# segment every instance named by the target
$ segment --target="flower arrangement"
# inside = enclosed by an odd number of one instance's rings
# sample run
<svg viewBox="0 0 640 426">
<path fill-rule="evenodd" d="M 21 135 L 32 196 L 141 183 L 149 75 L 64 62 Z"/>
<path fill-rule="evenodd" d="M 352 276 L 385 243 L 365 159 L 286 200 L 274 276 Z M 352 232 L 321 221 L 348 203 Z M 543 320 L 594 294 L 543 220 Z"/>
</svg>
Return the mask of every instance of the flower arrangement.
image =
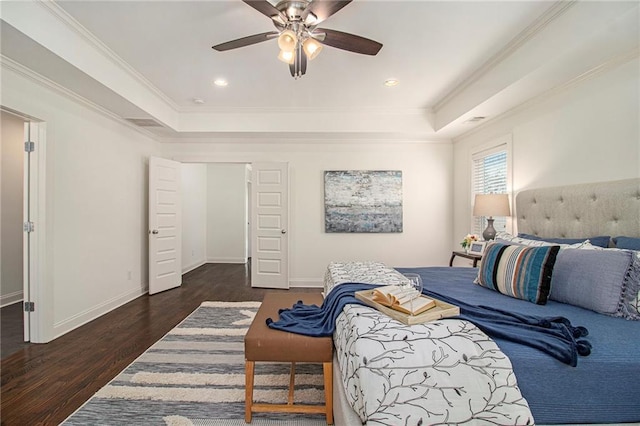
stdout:
<svg viewBox="0 0 640 426">
<path fill-rule="evenodd" d="M 480 240 L 479 236 L 475 234 L 467 234 L 464 238 L 460 244 L 461 244 L 462 248 L 466 250 L 471 246 L 472 242 Z"/>
</svg>

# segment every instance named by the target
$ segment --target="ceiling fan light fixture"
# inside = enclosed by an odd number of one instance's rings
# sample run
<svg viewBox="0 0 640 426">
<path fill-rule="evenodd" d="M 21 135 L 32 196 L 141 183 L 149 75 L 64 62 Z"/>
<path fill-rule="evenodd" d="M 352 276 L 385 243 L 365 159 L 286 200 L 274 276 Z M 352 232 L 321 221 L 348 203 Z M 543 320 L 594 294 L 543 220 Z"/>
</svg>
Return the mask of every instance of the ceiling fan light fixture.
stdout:
<svg viewBox="0 0 640 426">
<path fill-rule="evenodd" d="M 365 55 L 376 56 L 383 46 L 379 43 L 361 36 L 327 28 L 316 28 L 319 24 L 349 4 L 353 0 L 241 0 L 246 4 L 269 19 L 277 31 L 270 31 L 239 38 L 212 46 L 215 51 L 221 52 L 261 43 L 270 40 L 277 39 L 279 48 L 278 59 L 288 64 L 290 73 L 296 79 L 302 77 L 306 72 L 308 61 L 314 59 L 326 45 L 342 50 Z"/>
<path fill-rule="evenodd" d="M 293 64 L 295 59 L 295 55 L 293 51 L 288 52 L 283 50 L 281 50 L 278 56 L 279 60 L 288 64 Z"/>
<path fill-rule="evenodd" d="M 312 38 L 307 38 L 303 43 L 303 48 L 306 55 L 309 60 L 313 60 L 319 54 L 323 47 L 321 43 Z"/>
<path fill-rule="evenodd" d="M 287 52 L 293 52 L 297 44 L 297 38 L 295 34 L 292 30 L 285 30 L 279 35 L 278 40 L 278 45 L 281 50 Z"/>
</svg>

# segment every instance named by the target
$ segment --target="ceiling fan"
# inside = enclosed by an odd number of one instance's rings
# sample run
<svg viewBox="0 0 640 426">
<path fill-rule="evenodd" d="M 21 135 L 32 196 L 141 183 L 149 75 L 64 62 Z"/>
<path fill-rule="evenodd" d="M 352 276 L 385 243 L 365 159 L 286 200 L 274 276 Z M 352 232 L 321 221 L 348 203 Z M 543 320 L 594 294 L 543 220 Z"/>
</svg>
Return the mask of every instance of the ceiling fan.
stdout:
<svg viewBox="0 0 640 426">
<path fill-rule="evenodd" d="M 369 55 L 376 55 L 382 47 L 381 43 L 359 36 L 339 31 L 316 27 L 322 22 L 349 4 L 353 0 L 282 0 L 274 6 L 266 0 L 241 0 L 272 20 L 277 30 L 253 35 L 212 46 L 215 51 L 226 51 L 258 43 L 277 38 L 280 51 L 278 59 L 289 64 L 290 74 L 296 79 L 302 77 L 306 73 L 307 61 L 315 58 L 325 45 L 352 52 Z"/>
</svg>

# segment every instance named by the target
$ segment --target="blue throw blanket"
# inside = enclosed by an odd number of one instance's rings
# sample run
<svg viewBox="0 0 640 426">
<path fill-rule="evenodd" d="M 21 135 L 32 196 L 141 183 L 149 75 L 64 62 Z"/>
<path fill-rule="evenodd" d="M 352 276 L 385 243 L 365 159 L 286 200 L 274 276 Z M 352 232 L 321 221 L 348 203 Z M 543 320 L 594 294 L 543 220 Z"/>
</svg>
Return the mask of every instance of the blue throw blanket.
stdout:
<svg viewBox="0 0 640 426">
<path fill-rule="evenodd" d="M 544 318 L 529 315 L 512 313 L 488 306 L 475 306 L 425 289 L 422 293 L 429 297 L 435 298 L 460 307 L 460 315 L 454 318 L 466 320 L 474 324 L 489 336 L 500 338 L 533 347 L 544 352 L 566 364 L 576 367 L 578 355 L 585 356 L 590 355 L 591 347 L 589 342 L 580 338 L 589 334 L 585 327 L 574 327 L 567 318 L 559 317 Z M 332 336 L 335 329 L 335 320 L 347 304 L 367 305 L 354 297 L 356 291 L 367 290 L 377 287 L 376 285 L 355 283 L 346 283 L 335 287 L 328 295 L 321 306 L 303 304 L 300 300 L 292 308 L 280 310 L 278 322 L 268 318 L 266 322 L 269 328 L 317 337 Z"/>
</svg>

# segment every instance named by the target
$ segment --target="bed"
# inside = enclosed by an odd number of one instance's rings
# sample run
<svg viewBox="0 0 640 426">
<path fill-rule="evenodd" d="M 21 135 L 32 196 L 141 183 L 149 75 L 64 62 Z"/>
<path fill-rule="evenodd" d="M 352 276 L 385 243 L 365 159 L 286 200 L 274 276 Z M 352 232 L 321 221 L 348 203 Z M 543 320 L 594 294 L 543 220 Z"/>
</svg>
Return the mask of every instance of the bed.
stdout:
<svg viewBox="0 0 640 426">
<path fill-rule="evenodd" d="M 576 365 L 572 366 L 531 347 L 498 337 L 491 338 L 468 322 L 457 319 L 443 319 L 429 324 L 407 327 L 366 306 L 347 305 L 336 321 L 334 372 L 335 421 L 337 425 L 428 424 L 533 424 L 631 423 L 640 422 L 640 315 L 638 308 L 640 276 L 640 247 L 635 246 L 640 239 L 640 178 L 627 180 L 522 191 L 516 198 L 516 216 L 521 237 L 504 234 L 485 255 L 479 268 L 434 267 L 393 269 L 379 262 L 332 262 L 325 276 L 325 294 L 345 283 L 392 284 L 402 282 L 404 273 L 419 273 L 426 289 L 477 306 L 484 306 L 524 316 L 567 318 L 576 329 L 581 326 L 588 330 L 588 336 L 575 336 L 574 343 L 586 356 L 578 355 Z M 491 267 L 491 253 L 499 250 L 543 251 L 549 256 L 556 250 L 544 305 L 501 293 L 500 289 L 474 283 L 479 272 Z M 601 236 L 613 237 L 606 245 L 620 244 L 623 248 L 598 247 L 583 240 Z"/>
</svg>

